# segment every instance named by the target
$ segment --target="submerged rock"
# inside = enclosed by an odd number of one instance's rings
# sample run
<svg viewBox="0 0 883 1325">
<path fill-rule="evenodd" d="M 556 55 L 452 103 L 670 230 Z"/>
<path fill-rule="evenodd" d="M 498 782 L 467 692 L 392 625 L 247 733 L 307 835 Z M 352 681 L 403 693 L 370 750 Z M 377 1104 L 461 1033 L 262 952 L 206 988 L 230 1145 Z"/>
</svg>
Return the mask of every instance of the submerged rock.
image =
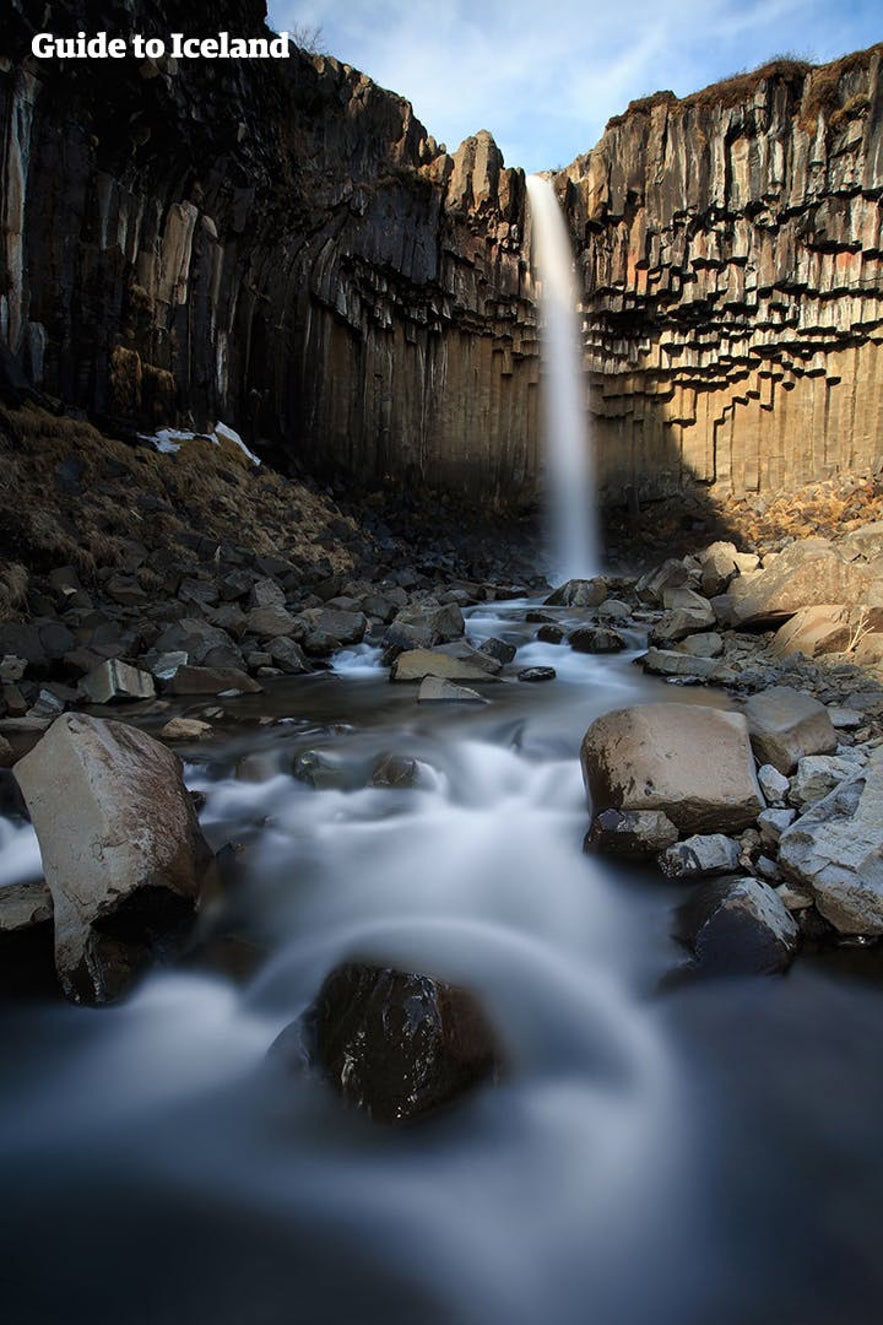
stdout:
<svg viewBox="0 0 883 1325">
<path fill-rule="evenodd" d="M 417 694 L 417 701 L 421 703 L 430 702 L 451 702 L 484 703 L 488 702 L 485 698 L 470 688 L 458 685 L 446 678 L 433 675 L 426 675 L 421 682 Z"/>
<path fill-rule="evenodd" d="M 555 679 L 557 675 L 556 671 L 553 667 L 539 666 L 534 666 L 523 669 L 517 673 L 517 679 L 522 682 L 537 683 L 550 681 Z"/>
<path fill-rule="evenodd" d="M 65 993 L 76 1001 L 100 1004 L 123 995 L 152 952 L 194 913 L 203 874 L 211 858 L 182 779 L 180 760 L 164 746 L 132 726 L 78 715 L 65 715 L 57 720 L 34 749 L 14 768 L 38 837 L 46 878 L 54 902 L 56 967 Z"/>
<path fill-rule="evenodd" d="M 587 731 L 580 750 L 583 774 L 594 814 L 609 808 L 624 810 L 662 810 L 682 832 L 736 831 L 753 823 L 764 804 L 754 771 L 746 721 L 741 715 L 696 705 L 651 704 L 614 711 L 596 720 Z"/>
<path fill-rule="evenodd" d="M 375 787 L 413 787 L 417 785 L 420 765 L 416 759 L 406 756 L 387 753 L 378 756 L 372 768 L 368 785 Z"/>
<path fill-rule="evenodd" d="M 501 1054 L 492 1028 L 476 998 L 465 989 L 420 974 L 359 962 L 348 962 L 329 974 L 316 999 L 304 1017 L 304 1036 L 309 1057 L 347 1104 L 365 1112 L 376 1122 L 400 1124 L 432 1113 L 478 1085 L 495 1079 L 501 1067 Z"/>
</svg>

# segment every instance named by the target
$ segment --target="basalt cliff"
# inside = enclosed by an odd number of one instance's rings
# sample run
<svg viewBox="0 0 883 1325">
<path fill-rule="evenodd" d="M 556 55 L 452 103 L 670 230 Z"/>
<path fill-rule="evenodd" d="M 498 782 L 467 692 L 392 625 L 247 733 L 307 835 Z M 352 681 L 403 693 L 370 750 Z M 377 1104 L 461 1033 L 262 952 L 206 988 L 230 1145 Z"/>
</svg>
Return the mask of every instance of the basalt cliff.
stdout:
<svg viewBox="0 0 883 1325">
<path fill-rule="evenodd" d="M 264 32 L 261 0 L 225 0 L 211 8 L 161 0 L 86 8 L 76 0 L 14 0 L 0 60 L 0 315 L 6 382 L 86 410 L 111 431 L 226 421 L 275 457 L 369 487 L 423 483 L 504 507 L 532 501 L 538 481 L 538 341 L 523 173 L 506 167 L 491 135 L 482 131 L 449 155 L 414 117 L 409 103 L 334 59 L 292 48 L 288 60 L 39 61 L 29 51 L 34 30 L 163 34 L 228 30 L 246 37 Z M 879 47 L 822 68 L 783 62 L 682 100 L 660 93 L 611 122 L 598 147 L 555 177 L 578 251 L 584 294 L 588 408 L 596 419 L 602 484 L 608 497 L 669 493 L 693 482 L 739 491 L 772 489 L 875 464 L 882 403 L 880 262 L 883 149 Z"/>
</svg>

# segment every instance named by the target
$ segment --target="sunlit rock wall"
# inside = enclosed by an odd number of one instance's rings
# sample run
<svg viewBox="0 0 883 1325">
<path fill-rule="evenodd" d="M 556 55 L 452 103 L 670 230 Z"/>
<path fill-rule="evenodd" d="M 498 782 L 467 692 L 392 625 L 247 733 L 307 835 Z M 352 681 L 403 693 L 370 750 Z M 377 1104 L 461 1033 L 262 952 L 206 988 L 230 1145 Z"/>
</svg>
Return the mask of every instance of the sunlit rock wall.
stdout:
<svg viewBox="0 0 883 1325">
<path fill-rule="evenodd" d="M 695 479 L 739 492 L 786 488 L 842 470 L 871 468 L 883 457 L 883 281 L 881 277 L 881 191 L 883 187 L 883 95 L 880 72 L 882 46 L 819 69 L 784 62 L 680 100 L 663 93 L 634 105 L 609 125 L 599 145 L 558 177 L 581 260 L 587 352 L 603 482 L 615 493 L 630 484 L 645 495 L 674 490 Z"/>
<path fill-rule="evenodd" d="M 32 31 L 165 35 L 174 30 L 260 35 L 265 7 L 259 0 L 224 0 L 216 5 L 148 0 L 127 6 L 15 0 L 0 55 L 0 334 L 36 386 L 115 425 L 210 424 L 218 417 L 318 473 L 342 473 L 365 484 L 421 482 L 465 491 L 496 504 L 530 500 L 536 475 L 536 334 L 529 272 L 522 256 L 524 189 L 522 172 L 506 169 L 490 134 L 479 134 L 450 156 L 430 138 L 405 101 L 335 60 L 296 51 L 285 61 L 38 61 L 29 52 Z"/>
</svg>

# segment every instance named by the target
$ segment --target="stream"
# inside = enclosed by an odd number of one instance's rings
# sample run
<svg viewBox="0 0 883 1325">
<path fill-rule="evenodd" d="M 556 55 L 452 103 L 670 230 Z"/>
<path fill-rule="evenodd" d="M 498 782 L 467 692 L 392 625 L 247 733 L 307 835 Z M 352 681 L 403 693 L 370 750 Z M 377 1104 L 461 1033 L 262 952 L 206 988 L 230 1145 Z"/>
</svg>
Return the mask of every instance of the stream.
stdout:
<svg viewBox="0 0 883 1325">
<path fill-rule="evenodd" d="M 416 705 L 413 685 L 390 686 L 374 649 L 339 655 L 334 673 L 276 683 L 231 705 L 223 737 L 185 750 L 187 784 L 206 797 L 200 820 L 212 847 L 240 843 L 233 883 L 204 909 L 202 952 L 227 954 L 155 971 L 124 1004 L 94 1011 L 37 999 L 1 1005 L 0 1106 L 0 1312 L 9 1325 L 246 1325 L 448 1322 L 458 1325 L 870 1325 L 882 1315 L 883 1057 L 879 1048 L 883 987 L 865 974 L 800 959 L 788 976 L 665 984 L 685 955 L 671 937 L 673 912 L 687 889 L 645 868 L 582 853 L 588 818 L 578 759 L 580 739 L 595 716 L 648 698 L 727 705 L 722 693 L 664 685 L 631 666 L 636 651 L 605 658 L 533 642 L 523 601 L 474 608 L 466 631 L 519 643 L 518 666 L 554 665 L 555 683 L 487 685 L 487 705 Z M 346 1110 L 319 1080 L 283 1071 L 267 1052 L 280 1032 L 310 1004 L 330 968 L 348 956 L 372 958 L 462 983 L 477 992 L 501 1035 L 508 1065 L 502 1080 L 422 1125 L 388 1130 Z M 41 874 L 30 828 L 0 820 L 0 886 Z M 421 760 L 415 788 L 367 787 L 374 758 L 387 751 Z M 318 787 L 292 777 L 293 760 L 313 751 Z"/>
</svg>

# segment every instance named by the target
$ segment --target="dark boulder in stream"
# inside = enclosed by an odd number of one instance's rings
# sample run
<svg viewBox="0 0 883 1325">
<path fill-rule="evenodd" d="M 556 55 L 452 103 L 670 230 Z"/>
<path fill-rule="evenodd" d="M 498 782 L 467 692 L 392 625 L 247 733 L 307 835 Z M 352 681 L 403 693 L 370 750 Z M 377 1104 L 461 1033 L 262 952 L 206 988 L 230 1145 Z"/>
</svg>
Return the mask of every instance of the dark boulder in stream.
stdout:
<svg viewBox="0 0 883 1325">
<path fill-rule="evenodd" d="M 703 975 L 773 974 L 785 971 L 796 953 L 799 936 L 798 926 L 774 889 L 754 878 L 746 877 L 707 884 L 699 888 L 678 911 L 678 936 L 692 951 L 695 963 L 694 970 Z"/>
<path fill-rule="evenodd" d="M 403 1123 L 432 1113 L 482 1082 L 495 1080 L 502 1060 L 493 1030 L 475 997 L 465 989 L 423 975 L 360 962 L 346 962 L 326 978 L 317 998 L 303 1018 L 308 1056 L 348 1105 L 364 1111 L 377 1123 Z"/>
</svg>

